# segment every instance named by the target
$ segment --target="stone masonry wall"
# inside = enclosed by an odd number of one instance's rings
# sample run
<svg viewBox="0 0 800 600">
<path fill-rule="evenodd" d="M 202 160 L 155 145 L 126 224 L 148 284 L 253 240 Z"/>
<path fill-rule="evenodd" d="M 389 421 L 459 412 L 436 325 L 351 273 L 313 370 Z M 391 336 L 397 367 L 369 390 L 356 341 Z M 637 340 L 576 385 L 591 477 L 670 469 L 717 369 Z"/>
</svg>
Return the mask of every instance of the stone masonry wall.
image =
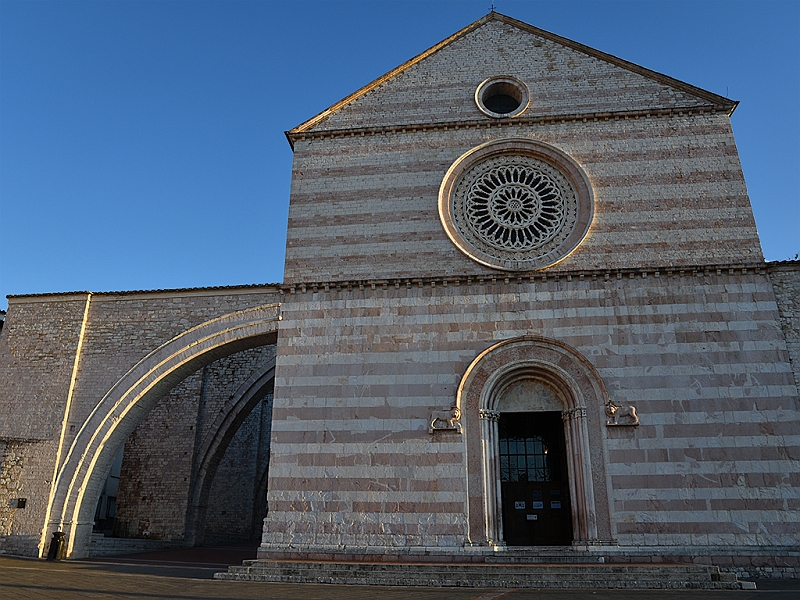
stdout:
<svg viewBox="0 0 800 600">
<path fill-rule="evenodd" d="M 117 500 L 116 516 L 114 522 L 114 536 L 119 537 L 156 539 L 160 540 L 183 539 L 194 449 L 194 430 L 197 425 L 198 406 L 202 384 L 202 369 L 181 382 L 154 407 L 129 437 L 125 444 Z"/>
<path fill-rule="evenodd" d="M 207 542 L 251 539 L 255 494 L 259 474 L 269 456 L 269 424 L 265 428 L 263 421 L 271 422 L 271 403 L 264 415 L 264 401 L 271 402 L 271 395 L 256 406 L 242 424 L 228 447 L 217 469 L 209 497 L 206 521 L 206 531 L 212 534 Z M 276 350 L 275 346 L 266 346 L 237 354 L 209 365 L 209 383 L 206 402 L 206 432 L 221 408 L 252 373 L 275 357 Z M 264 518 L 263 512 L 258 518 Z"/>
<path fill-rule="evenodd" d="M 800 408 L 771 283 L 765 274 L 703 270 L 693 273 L 641 271 L 555 278 L 537 275 L 535 279 L 433 282 L 395 286 L 287 295 L 278 352 L 268 512 L 262 549 L 293 547 L 439 546 L 462 547 L 465 541 L 465 470 L 463 441 L 428 435 L 427 416 L 452 404 L 461 375 L 478 354 L 496 342 L 531 333 L 555 339 L 573 346 L 596 367 L 616 405 L 635 405 L 642 423 L 636 428 L 607 428 L 604 422 L 588 423 L 598 430 L 605 446 L 590 449 L 605 459 L 609 487 L 594 492 L 608 497 L 614 533 L 622 546 L 775 546 L 796 544 L 800 528 Z"/>
<path fill-rule="evenodd" d="M 23 467 L 19 483 L 28 500 L 26 508 L 7 513 L 13 517 L 12 536 L 0 541 L 0 550 L 33 556 L 45 554 L 47 541 L 41 544 L 57 455 L 64 458 L 85 419 L 114 383 L 149 352 L 191 327 L 231 312 L 279 301 L 278 289 L 271 286 L 258 287 L 109 294 L 68 294 L 10 297 L 8 313 L 0 337 L 0 439 L 3 443 L 25 441 L 20 447 Z M 59 442 L 87 299 L 89 304 L 81 353 L 63 440 Z"/>
<path fill-rule="evenodd" d="M 0 439 L 41 439 L 58 440 L 76 355 L 87 295 L 76 294 L 33 298 L 27 301 L 10 297 L 8 314 L 0 338 Z"/>
<path fill-rule="evenodd" d="M 227 450 L 219 466 L 211 488 L 204 540 L 205 545 L 260 538 L 263 519 L 266 515 L 266 494 L 257 488 L 260 483 L 267 487 L 263 476 L 268 464 L 272 405 L 272 393 L 258 404 L 242 424 Z"/>
<path fill-rule="evenodd" d="M 800 261 L 788 262 L 781 263 L 770 263 L 769 268 L 769 273 L 775 292 L 780 318 L 781 326 L 783 330 L 791 362 L 794 370 L 795 381 L 800 391 Z"/>
<path fill-rule="evenodd" d="M 490 118 L 478 110 L 474 98 L 476 88 L 488 78 L 500 75 L 517 77 L 528 85 L 532 99 L 525 115 L 581 114 L 643 109 L 685 108 L 709 105 L 709 101 L 583 52 L 500 21 L 491 21 L 448 45 L 335 112 L 314 126 L 312 130 L 321 131 L 417 124 L 449 123 Z"/>
<path fill-rule="evenodd" d="M 276 288 L 264 287 L 263 289 L 219 290 L 191 290 L 184 293 L 166 292 L 97 295 L 93 296 L 84 346 L 84 356 L 76 384 L 76 402 L 70 415 L 70 423 L 81 423 L 111 386 L 140 360 L 157 347 L 190 328 L 221 315 L 256 306 L 279 302 Z M 74 435 L 65 440 L 71 444 Z"/>
<path fill-rule="evenodd" d="M 294 283 L 491 274 L 491 270 L 467 258 L 449 240 L 439 220 L 438 191 L 447 171 L 460 156 L 484 142 L 522 137 L 553 145 L 573 158 L 585 170 L 595 195 L 595 220 L 583 245 L 552 270 L 687 266 L 762 262 L 762 256 L 729 120 L 734 102 L 635 67 L 602 59 L 597 52 L 555 39 L 505 17 L 490 15 L 485 22 L 350 102 L 290 132 L 295 151 L 284 281 Z M 515 76 L 530 89 L 530 105 L 515 118 L 497 119 L 484 114 L 476 105 L 475 93 L 480 83 L 494 76 Z"/>
<path fill-rule="evenodd" d="M 25 554 L 31 547 L 35 548 L 39 541 L 40 529 L 37 529 L 45 511 L 48 497 L 49 485 L 52 478 L 53 458 L 57 444 L 52 440 L 0 440 L 0 554 Z M 25 500 L 25 508 L 20 508 L 18 502 L 20 498 Z"/>
<path fill-rule="evenodd" d="M 11 297 L 4 327 L 0 335 L 0 447 L 3 451 L 0 460 L 0 475 L 6 483 L 0 483 L 0 552 L 15 554 L 35 554 L 45 517 L 62 427 L 63 414 L 67 401 L 85 307 L 86 294 L 67 294 L 56 297 L 36 298 L 26 303 Z M 25 509 L 15 508 L 18 497 L 26 498 Z"/>
</svg>

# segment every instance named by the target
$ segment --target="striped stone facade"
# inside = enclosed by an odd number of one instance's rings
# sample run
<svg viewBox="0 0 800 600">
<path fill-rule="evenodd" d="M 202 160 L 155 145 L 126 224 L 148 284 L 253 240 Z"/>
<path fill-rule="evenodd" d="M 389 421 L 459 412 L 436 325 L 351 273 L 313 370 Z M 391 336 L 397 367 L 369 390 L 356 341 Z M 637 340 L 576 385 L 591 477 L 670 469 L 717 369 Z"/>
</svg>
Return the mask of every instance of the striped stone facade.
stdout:
<svg viewBox="0 0 800 600">
<path fill-rule="evenodd" d="M 437 216 L 437 196 L 446 171 L 462 154 L 483 143 L 511 138 L 529 139 L 551 145 L 574 159 L 586 173 L 595 194 L 595 218 L 585 242 L 557 267 L 566 270 L 755 263 L 763 260 L 729 119 L 735 102 L 696 89 L 697 96 L 562 45 L 562 57 L 551 65 L 544 38 L 498 20 L 490 20 L 382 84 L 370 89 L 318 124 L 312 120 L 288 133 L 295 149 L 285 272 L 285 282 L 321 282 L 341 280 L 487 275 L 493 272 L 462 255 L 447 237 Z M 492 119 L 481 114 L 474 101 L 475 88 L 487 77 L 508 72 L 526 83 L 531 91 L 531 106 L 515 119 Z M 526 48 L 535 55 L 508 64 L 507 55 L 493 50 L 495 35 L 509 35 L 508 47 Z M 439 106 L 460 107 L 458 113 L 437 114 Z M 449 84 L 462 77 L 472 86 Z M 424 118 L 418 116 L 420 106 L 430 110 Z M 549 95 L 564 96 L 561 106 Z M 595 86 L 589 97 L 582 86 Z M 432 87 L 431 81 L 447 82 Z"/>
<path fill-rule="evenodd" d="M 284 331 L 279 349 L 273 428 L 269 515 L 265 527 L 265 546 L 462 546 L 471 541 L 466 525 L 467 448 L 461 435 L 451 432 L 428 434 L 428 415 L 455 402 L 461 377 L 477 355 L 500 341 L 532 335 L 567 343 L 594 365 L 615 405 L 635 405 L 641 422 L 638 428 L 607 428 L 603 405 L 590 407 L 591 461 L 604 466 L 607 481 L 594 489 L 610 526 L 603 538 L 625 545 L 793 545 L 798 538 L 798 452 L 800 437 L 797 393 L 770 280 L 763 269 L 691 272 L 634 271 L 606 274 L 493 280 L 423 281 L 408 285 L 289 295 L 283 305 Z M 464 422 L 480 418 L 465 410 Z"/>
<path fill-rule="evenodd" d="M 781 323 L 793 293 L 780 286 L 781 310 L 763 259 L 729 119 L 737 103 L 496 14 L 489 15 L 289 132 L 295 154 L 288 231 L 282 330 L 277 359 L 269 509 L 261 554 L 400 548 L 437 548 L 459 553 L 504 547 L 496 457 L 497 397 L 501 378 L 536 377 L 564 388 L 563 412 L 570 458 L 574 544 L 581 547 L 654 548 L 687 556 L 713 553 L 715 548 L 795 548 L 800 537 L 800 418 L 797 388 Z M 452 241 L 440 215 L 448 169 L 475 148 L 504 143 L 538 143 L 573 160 L 591 187 L 594 215 L 587 235 L 573 252 L 550 268 L 510 273 L 478 263 Z M 488 78 L 501 76 L 523 82 L 531 103 L 512 118 L 487 117 L 476 104 L 476 88 Z M 459 428 L 430 432 L 432 414 L 445 415 L 452 405 L 460 409 Z M 638 415 L 638 426 L 609 426 L 611 406 Z"/>
</svg>

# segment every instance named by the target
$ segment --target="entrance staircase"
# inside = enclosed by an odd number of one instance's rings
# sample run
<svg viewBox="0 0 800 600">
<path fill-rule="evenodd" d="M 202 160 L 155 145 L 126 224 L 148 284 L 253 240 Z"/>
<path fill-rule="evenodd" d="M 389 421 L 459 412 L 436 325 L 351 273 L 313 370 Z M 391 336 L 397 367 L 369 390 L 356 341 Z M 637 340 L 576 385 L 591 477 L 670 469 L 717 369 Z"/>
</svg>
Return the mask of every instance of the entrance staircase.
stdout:
<svg viewBox="0 0 800 600">
<path fill-rule="evenodd" d="M 317 583 L 408 586 L 494 588 L 599 589 L 755 589 L 752 582 L 740 582 L 734 573 L 721 573 L 717 566 L 685 564 L 609 564 L 589 562 L 566 564 L 520 562 L 488 563 L 374 562 L 365 561 L 259 560 L 245 560 L 242 566 L 230 566 L 227 572 L 214 574 L 214 579 L 294 583 Z"/>
</svg>

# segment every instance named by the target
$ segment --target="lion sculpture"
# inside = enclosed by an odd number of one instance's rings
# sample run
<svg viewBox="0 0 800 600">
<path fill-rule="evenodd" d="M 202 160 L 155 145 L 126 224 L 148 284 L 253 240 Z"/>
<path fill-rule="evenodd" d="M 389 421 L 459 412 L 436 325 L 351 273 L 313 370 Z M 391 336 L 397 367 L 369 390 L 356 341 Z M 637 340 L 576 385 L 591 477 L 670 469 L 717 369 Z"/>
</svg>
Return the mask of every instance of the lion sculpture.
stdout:
<svg viewBox="0 0 800 600">
<path fill-rule="evenodd" d="M 619 406 L 609 402 L 606 406 L 606 413 L 609 418 L 607 422 L 607 426 L 620 426 L 624 425 L 631 426 L 635 426 L 639 424 L 639 419 L 636 410 L 634 406 Z"/>
<path fill-rule="evenodd" d="M 455 405 L 448 410 L 444 411 L 433 411 L 430 416 L 428 432 L 432 433 L 437 430 L 454 430 L 461 434 L 461 423 L 460 425 L 461 410 Z"/>
</svg>

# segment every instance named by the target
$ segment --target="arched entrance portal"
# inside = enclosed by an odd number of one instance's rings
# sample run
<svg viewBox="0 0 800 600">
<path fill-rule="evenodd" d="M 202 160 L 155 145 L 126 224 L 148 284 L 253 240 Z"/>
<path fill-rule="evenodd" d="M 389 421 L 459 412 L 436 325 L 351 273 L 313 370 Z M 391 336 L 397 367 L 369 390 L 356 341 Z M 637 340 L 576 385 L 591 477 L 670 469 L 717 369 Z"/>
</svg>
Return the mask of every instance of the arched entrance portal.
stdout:
<svg viewBox="0 0 800 600">
<path fill-rule="evenodd" d="M 160 346 L 132 367 L 105 395 L 82 425 L 58 473 L 54 495 L 48 507 L 47 525 L 43 532 L 42 548 L 55 530 L 65 531 L 67 540 L 67 556 L 77 558 L 85 555 L 91 533 L 95 506 L 111 464 L 127 438 L 143 417 L 164 394 L 188 375 L 219 358 L 247 349 L 275 343 L 280 315 L 280 304 L 271 304 L 225 315 L 192 328 Z M 213 466 L 212 459 L 206 464 Z"/>
<path fill-rule="evenodd" d="M 608 395 L 599 375 L 591 364 L 573 348 L 556 340 L 528 336 L 498 343 L 480 354 L 468 368 L 460 384 L 458 394 L 467 446 L 468 538 L 472 545 L 574 545 L 582 547 L 612 543 L 605 459 L 604 407 Z M 546 532 L 530 525 L 546 518 L 558 520 Z M 547 464 L 544 448 L 559 453 L 559 460 Z M 534 502 L 541 502 L 542 509 L 534 509 Z M 515 529 L 506 534 L 504 525 Z M 523 467 L 526 481 L 521 483 Z"/>
</svg>

